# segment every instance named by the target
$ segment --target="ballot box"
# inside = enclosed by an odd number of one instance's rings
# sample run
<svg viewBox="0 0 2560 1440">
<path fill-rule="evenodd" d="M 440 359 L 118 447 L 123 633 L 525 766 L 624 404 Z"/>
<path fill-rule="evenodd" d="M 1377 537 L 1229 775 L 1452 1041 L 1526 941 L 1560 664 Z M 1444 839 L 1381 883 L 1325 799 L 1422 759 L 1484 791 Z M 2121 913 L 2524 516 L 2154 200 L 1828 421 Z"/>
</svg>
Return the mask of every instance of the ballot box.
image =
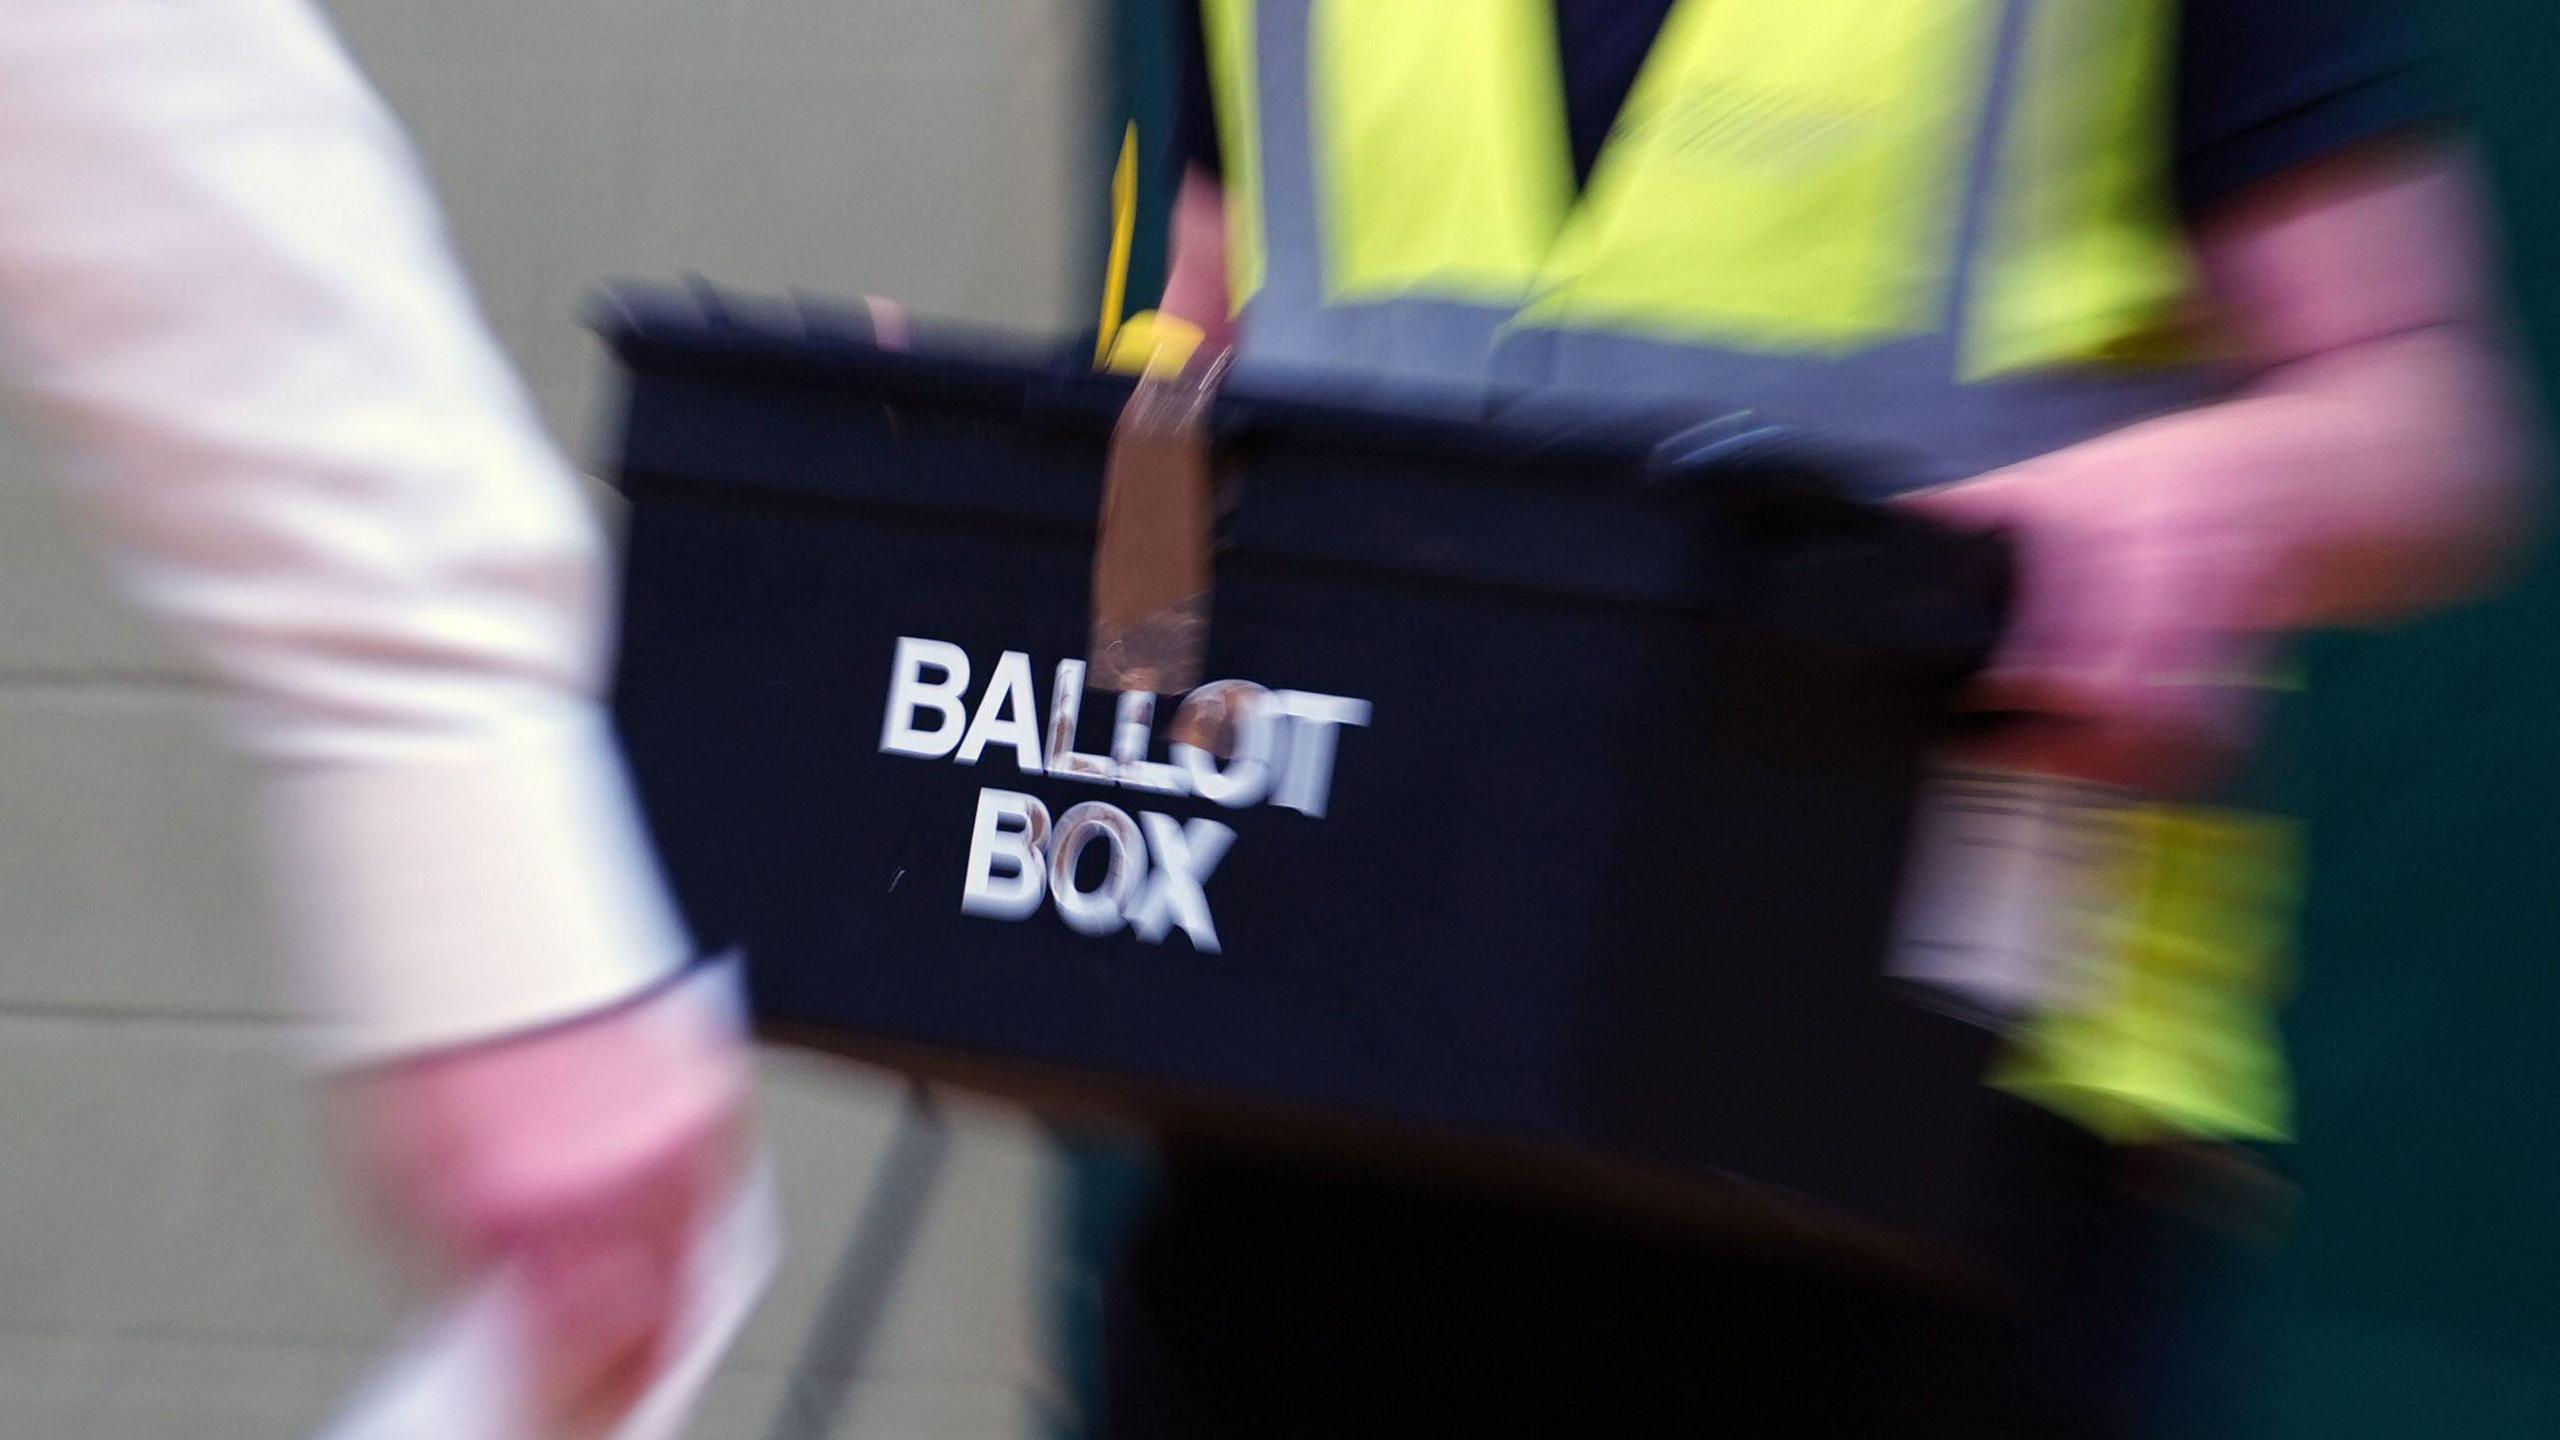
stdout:
<svg viewBox="0 0 2560 1440">
<path fill-rule="evenodd" d="M 757 1021 L 769 1034 L 1076 1113 L 1480 1167 L 1508 1181 L 1933 1242 L 1979 1227 L 2010 1119 L 1981 1082 L 1997 1037 L 1889 979 L 1885 960 L 1920 765 L 1996 636 L 2006 580 L 2001 549 L 1856 498 L 1890 483 L 1799 438 L 1735 427 L 1733 444 L 1544 404 L 1318 400 L 1233 381 L 1214 404 L 1216 549 L 1203 684 L 1188 695 L 1130 697 L 1086 685 L 1096 519 L 1108 448 L 1131 387 L 1075 356 L 925 327 L 902 352 L 874 347 L 855 309 L 724 300 L 699 289 L 620 288 L 598 310 L 625 381 L 614 470 L 631 509 L 615 708 L 650 824 L 700 944 L 746 955 Z M 1177 742 L 1242 705 L 1219 747 Z"/>
</svg>

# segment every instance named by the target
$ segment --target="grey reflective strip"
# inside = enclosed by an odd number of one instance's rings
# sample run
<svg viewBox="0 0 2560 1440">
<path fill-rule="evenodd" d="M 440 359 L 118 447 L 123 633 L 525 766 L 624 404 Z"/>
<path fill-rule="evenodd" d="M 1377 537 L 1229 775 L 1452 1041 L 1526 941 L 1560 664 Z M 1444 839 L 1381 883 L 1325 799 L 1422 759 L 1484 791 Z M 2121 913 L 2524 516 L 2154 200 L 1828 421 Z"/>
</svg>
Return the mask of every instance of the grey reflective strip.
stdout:
<svg viewBox="0 0 2560 1440">
<path fill-rule="evenodd" d="M 1501 308 L 1423 298 L 1294 310 L 1266 304 L 1259 296 L 1244 311 L 1238 374 L 1259 384 L 1287 375 L 1295 388 L 1364 395 L 1383 389 L 1466 398 L 1479 409 L 1487 389 L 1496 342 L 1514 312 Z"/>
<path fill-rule="evenodd" d="M 1994 208 L 2001 190 L 2002 160 L 2034 8 L 2034 0 L 2001 0 L 1994 54 L 1989 69 L 1983 105 L 1963 182 L 1963 208 L 1954 238 L 1953 267 L 1941 319 L 1950 374 L 1957 373 L 1963 362 L 1958 340 L 1968 319 L 1980 266 L 1987 250 Z"/>
<path fill-rule="evenodd" d="M 1256 20 L 1255 62 L 1261 111 L 1261 172 L 1266 255 L 1262 288 L 1253 299 L 1252 343 L 1257 347 L 1295 348 L 1295 330 L 1326 307 L 1324 219 L 1324 197 L 1315 173 L 1310 70 L 1310 0 L 1257 0 L 1252 9 Z"/>
<path fill-rule="evenodd" d="M 1329 303 L 1326 195 L 1317 173 L 1310 62 L 1313 6 L 1328 0 L 1258 0 L 1255 10 L 1266 260 L 1263 286 L 1246 307 L 1239 372 L 1339 368 L 1373 380 L 1417 380 L 1432 386 L 1482 388 L 1497 336 L 1513 313 L 1509 308 L 1429 300 L 1341 306 Z"/>
<path fill-rule="evenodd" d="M 1326 277 L 1325 198 L 1317 170 L 1310 69 L 1312 5 L 1372 0 L 1260 0 L 1256 7 L 1266 251 L 1266 281 L 1245 310 L 1240 370 L 1258 383 L 1335 396 L 1380 398 L 1464 413 L 1534 399 L 1642 413 L 1647 419 L 1712 418 L 1742 408 L 1914 453 L 1919 462 L 1899 479 L 1917 485 L 2000 467 L 2160 412 L 2229 393 L 2229 374 L 2201 367 L 2116 376 L 2081 374 L 1961 384 L 1960 338 L 1998 199 L 2001 162 L 2032 26 L 2046 0 L 2000 0 L 1998 37 L 1963 189 L 1943 320 L 1933 332 L 1843 356 L 1769 353 L 1609 332 L 1521 325 L 1507 308 L 1433 298 L 1333 305 Z"/>
<path fill-rule="evenodd" d="M 1896 490 L 1945 481 L 2012 464 L 2135 421 L 2227 394 L 2236 377 L 2207 367 L 1958 383 L 1944 366 L 1946 343 L 1935 336 L 1902 341 L 1847 356 L 1806 356 L 1722 350 L 1625 334 L 1561 330 L 1521 333 L 1519 341 L 1535 340 L 1542 349 L 1540 394 L 1581 408 L 1708 420 L 1739 406 L 1888 451 L 1909 451 L 1915 463 L 1886 478 Z"/>
</svg>

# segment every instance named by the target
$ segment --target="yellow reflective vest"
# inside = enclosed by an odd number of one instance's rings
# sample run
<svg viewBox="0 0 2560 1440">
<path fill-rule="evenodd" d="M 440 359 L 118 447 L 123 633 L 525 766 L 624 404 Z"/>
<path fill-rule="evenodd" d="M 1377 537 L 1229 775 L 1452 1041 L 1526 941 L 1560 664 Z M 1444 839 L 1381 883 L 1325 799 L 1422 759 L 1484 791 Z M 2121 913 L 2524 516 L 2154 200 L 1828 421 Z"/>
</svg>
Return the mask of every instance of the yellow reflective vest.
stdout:
<svg viewBox="0 0 2560 1440">
<path fill-rule="evenodd" d="M 1902 485 L 1952 479 L 2029 458 L 2157 412 L 2216 398 L 2235 384 L 2199 322 L 2198 280 L 2174 200 L 2171 148 L 2177 0 L 1683 0 L 1672 12 L 1585 187 L 1576 191 L 1551 0 L 1202 0 L 1227 189 L 1230 287 L 1242 314 L 1240 366 L 1267 384 L 1546 398 L 1710 417 L 1746 408 L 1909 453 Z M 2288 835 L 2260 817 L 2149 806 L 2126 817 L 2125 885 L 2103 933 L 2115 965 L 2091 1003 L 2031 1025 L 2007 1082 L 2119 1138 L 2280 1135 L 2288 1097 L 2269 1015 L 2289 921 Z"/>
<path fill-rule="evenodd" d="M 1205 0 L 1204 23 L 1225 151 L 1233 292 L 1247 317 L 1245 360 L 1267 371 L 1473 389 L 1555 391 L 1772 412 L 1914 451 L 1927 479 L 1994 467 L 2228 388 L 2228 374 L 2201 362 L 2193 265 L 2174 204 L 2169 149 L 2175 0 L 1688 0 L 1673 11 L 1583 192 L 1575 190 L 1551 0 Z"/>
</svg>

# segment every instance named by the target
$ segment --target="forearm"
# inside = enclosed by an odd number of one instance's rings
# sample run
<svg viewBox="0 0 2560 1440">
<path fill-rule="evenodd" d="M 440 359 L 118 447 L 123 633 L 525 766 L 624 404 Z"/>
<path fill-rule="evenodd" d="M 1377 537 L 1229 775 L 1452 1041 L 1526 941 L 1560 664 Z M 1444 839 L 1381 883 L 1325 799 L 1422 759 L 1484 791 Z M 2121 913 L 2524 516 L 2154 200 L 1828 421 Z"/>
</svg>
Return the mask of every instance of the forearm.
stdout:
<svg viewBox="0 0 2560 1440">
<path fill-rule="evenodd" d="M 2101 523 L 2263 549 L 2268 580 L 2239 619 L 2257 628 L 2282 630 L 2382 622 L 2465 597 L 2497 572 L 2529 532 L 2528 444 L 2512 371 L 2491 340 L 2469 324 L 2445 323 L 2355 342 L 2284 365 L 2237 398 L 2129 428 L 2026 468 L 2060 465 L 2125 483 L 2108 487 L 2119 501 Z M 2177 472 L 2189 483 L 2153 483 Z"/>
<path fill-rule="evenodd" d="M 2381 621 L 2457 598 L 2478 587 L 2518 545 L 2531 520 L 2528 407 L 2502 342 L 2471 178 L 2460 155 L 2416 146 L 2359 151 L 2261 188 L 2204 226 L 2200 246 L 2226 330 L 2258 372 L 2237 398 L 2132 427 L 2022 469 L 2068 468 L 2105 498 L 2082 512 L 2091 526 L 2260 551 L 2245 568 L 2262 573 L 2236 622 L 2271 629 Z"/>
<path fill-rule="evenodd" d="M 349 1057 L 382 1057 L 564 1018 L 636 991 L 680 963 L 686 945 L 659 889 L 593 691 L 603 647 L 604 558 L 591 516 L 473 310 L 399 133 L 309 9 L 290 0 L 22 0 L 0 17 L 0 304 L 14 386 L 50 433 L 126 587 L 226 694 L 234 733 L 265 768 L 286 912 L 326 1045 Z"/>
</svg>

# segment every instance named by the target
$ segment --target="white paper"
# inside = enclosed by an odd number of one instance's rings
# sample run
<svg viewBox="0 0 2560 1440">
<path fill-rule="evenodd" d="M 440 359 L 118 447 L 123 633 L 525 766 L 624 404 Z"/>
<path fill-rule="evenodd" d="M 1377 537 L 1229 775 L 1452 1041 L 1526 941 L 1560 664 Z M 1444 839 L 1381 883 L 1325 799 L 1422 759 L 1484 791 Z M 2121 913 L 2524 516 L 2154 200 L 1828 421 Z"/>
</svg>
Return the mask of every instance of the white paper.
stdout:
<svg viewBox="0 0 2560 1440">
<path fill-rule="evenodd" d="M 529 1392 L 513 1287 L 503 1276 L 493 1279 L 417 1328 L 395 1351 L 320 1440 L 541 1440 L 521 1404 Z M 693 1271 L 690 1304 L 679 1322 L 672 1360 L 659 1380 L 622 1424 L 608 1432 L 611 1440 L 677 1440 L 725 1351 L 752 1312 L 779 1259 L 779 1221 L 770 1166 L 760 1163 L 727 1212 L 706 1226 Z"/>
<path fill-rule="evenodd" d="M 318 1440 L 543 1440 L 523 1408 L 529 1385 L 516 1282 L 502 1272 L 430 1315 L 412 1330 Z M 769 1156 L 758 1156 L 726 1210 L 705 1218 L 692 1253 L 684 1312 L 677 1319 L 669 1362 L 654 1387 L 604 1440 L 677 1440 L 730 1343 L 744 1326 L 778 1264 L 781 1239 L 778 1193 Z M 706 967 L 691 981 L 721 1005 L 738 1005 L 736 966 L 726 963 Z"/>
</svg>

